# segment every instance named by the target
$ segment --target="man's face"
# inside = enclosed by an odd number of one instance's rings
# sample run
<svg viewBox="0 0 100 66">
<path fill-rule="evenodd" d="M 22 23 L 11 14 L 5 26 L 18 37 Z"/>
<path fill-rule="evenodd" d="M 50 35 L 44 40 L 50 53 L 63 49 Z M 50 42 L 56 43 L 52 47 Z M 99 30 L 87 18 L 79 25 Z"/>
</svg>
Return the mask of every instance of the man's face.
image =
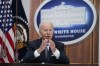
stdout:
<svg viewBox="0 0 100 66">
<path fill-rule="evenodd" d="M 47 23 L 44 24 L 43 23 L 40 29 L 40 33 L 42 37 L 42 39 L 52 39 L 53 35 L 53 26 L 51 24 Z"/>
</svg>

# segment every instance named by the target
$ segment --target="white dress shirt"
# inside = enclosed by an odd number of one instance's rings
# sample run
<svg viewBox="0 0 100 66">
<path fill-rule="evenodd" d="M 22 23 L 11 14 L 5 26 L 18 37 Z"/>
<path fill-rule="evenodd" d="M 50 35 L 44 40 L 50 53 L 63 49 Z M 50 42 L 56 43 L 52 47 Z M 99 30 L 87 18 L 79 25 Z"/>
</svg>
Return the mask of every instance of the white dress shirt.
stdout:
<svg viewBox="0 0 100 66">
<path fill-rule="evenodd" d="M 58 49 L 56 49 L 56 50 L 53 54 L 52 56 L 55 56 L 57 60 L 58 58 L 59 60 L 60 54 L 60 53 Z M 36 58 L 40 56 L 40 55 L 36 49 L 34 52 L 35 59 Z M 49 51 L 49 48 L 48 49 Z"/>
</svg>

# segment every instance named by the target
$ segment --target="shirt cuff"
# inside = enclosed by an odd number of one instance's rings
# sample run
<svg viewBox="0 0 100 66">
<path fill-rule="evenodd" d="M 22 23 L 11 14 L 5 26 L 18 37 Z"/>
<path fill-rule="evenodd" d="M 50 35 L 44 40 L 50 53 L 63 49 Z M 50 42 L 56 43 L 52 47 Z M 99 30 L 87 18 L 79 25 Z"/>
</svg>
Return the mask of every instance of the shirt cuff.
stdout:
<svg viewBox="0 0 100 66">
<path fill-rule="evenodd" d="M 60 53 L 58 49 L 56 49 L 56 51 L 52 54 L 57 58 L 55 59 L 59 59 L 60 55 Z"/>
<path fill-rule="evenodd" d="M 40 55 L 37 51 L 36 49 L 34 52 L 35 59 L 36 58 L 40 56 Z"/>
</svg>

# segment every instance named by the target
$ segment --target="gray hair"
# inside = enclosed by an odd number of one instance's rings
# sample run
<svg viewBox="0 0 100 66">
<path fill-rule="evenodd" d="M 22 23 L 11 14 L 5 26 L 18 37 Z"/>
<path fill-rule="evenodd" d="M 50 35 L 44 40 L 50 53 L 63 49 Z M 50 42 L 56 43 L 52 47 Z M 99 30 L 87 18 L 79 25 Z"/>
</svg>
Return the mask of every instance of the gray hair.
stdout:
<svg viewBox="0 0 100 66">
<path fill-rule="evenodd" d="M 51 24 L 54 29 L 53 23 L 48 21 L 44 21 L 46 22 L 41 22 L 39 25 L 39 31 L 41 29 L 42 25 L 46 23 Z"/>
</svg>

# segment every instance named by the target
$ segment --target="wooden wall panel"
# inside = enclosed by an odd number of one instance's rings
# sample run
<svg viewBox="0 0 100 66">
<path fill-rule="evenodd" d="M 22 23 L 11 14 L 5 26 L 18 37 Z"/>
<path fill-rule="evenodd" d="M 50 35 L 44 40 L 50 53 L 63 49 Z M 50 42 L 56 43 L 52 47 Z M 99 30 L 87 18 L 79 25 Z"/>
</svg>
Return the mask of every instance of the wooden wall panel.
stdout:
<svg viewBox="0 0 100 66">
<path fill-rule="evenodd" d="M 99 34 L 98 36 L 99 32 L 99 27 L 98 29 L 99 25 L 99 21 L 97 19 L 97 23 L 95 28 L 91 34 L 83 40 L 75 44 L 73 44 L 65 46 L 66 50 L 66 52 L 71 62 L 71 64 L 93 64 L 98 63 L 98 40 L 99 42 L 98 38 Z M 31 10 L 30 14 L 29 31 L 30 35 L 29 36 L 31 42 L 33 40 L 39 38 L 39 36 L 36 32 L 35 28 L 34 27 L 34 15 L 36 11 L 36 10 L 39 6 L 44 0 L 31 0 L 31 8 L 30 12 Z M 90 0 L 95 6 L 98 14 L 99 11 L 97 10 L 99 9 L 98 5 L 99 5 L 98 1 L 100 0 Z"/>
<path fill-rule="evenodd" d="M 73 45 L 67 46 L 66 45 L 66 49 L 69 50 L 67 52 L 71 62 L 71 64 L 75 64 L 73 63 L 78 64 L 97 64 L 98 62 L 98 51 L 99 39 L 98 35 L 99 37 L 99 25 L 98 16 L 97 18 L 97 22 L 96 26 L 91 34 L 86 38 L 82 41 Z M 99 3 L 98 0 L 90 0 L 94 5 L 95 6 L 97 11 L 97 16 L 99 12 L 98 10 L 100 8 L 98 7 Z M 79 45 L 76 45 L 77 44 Z"/>
<path fill-rule="evenodd" d="M 96 9 L 97 15 L 97 21 L 96 26 L 93 31 L 93 64 L 97 64 L 98 62 L 98 54 L 99 50 L 98 52 L 99 44 L 99 39 L 98 41 L 99 37 L 99 0 L 94 0 L 94 5 Z"/>
<path fill-rule="evenodd" d="M 85 39 L 84 40 L 79 42 L 75 44 L 73 44 L 69 46 L 67 46 L 68 52 L 67 50 L 68 54 L 69 58 L 70 58 L 71 64 L 89 64 L 92 62 L 90 61 L 92 57 L 92 50 L 91 52 L 92 46 L 92 41 L 91 43 L 92 39 L 90 39 L 91 37 L 91 35 L 89 36 Z"/>
<path fill-rule="evenodd" d="M 93 41 L 92 34 L 93 36 L 92 32 L 88 37 L 84 39 L 84 64 L 91 64 L 92 63 L 91 59 L 92 60 L 93 55 L 92 52 L 93 54 L 92 50 L 93 44 L 92 39 Z"/>
<path fill-rule="evenodd" d="M 34 27 L 34 16 L 37 9 L 41 3 L 41 0 L 31 0 L 31 2 L 30 7 L 31 5 L 30 10 L 30 16 L 29 29 L 29 38 L 31 42 L 33 40 L 39 38 L 39 36 L 36 32 L 36 31 Z"/>
<path fill-rule="evenodd" d="M 67 47 L 68 51 L 66 51 L 72 64 L 76 63 L 74 64 L 78 63 L 79 65 L 79 63 L 83 63 L 83 60 L 81 59 L 85 59 L 83 57 L 83 46 L 82 42 L 78 42 L 80 43 L 70 45 Z"/>
</svg>

